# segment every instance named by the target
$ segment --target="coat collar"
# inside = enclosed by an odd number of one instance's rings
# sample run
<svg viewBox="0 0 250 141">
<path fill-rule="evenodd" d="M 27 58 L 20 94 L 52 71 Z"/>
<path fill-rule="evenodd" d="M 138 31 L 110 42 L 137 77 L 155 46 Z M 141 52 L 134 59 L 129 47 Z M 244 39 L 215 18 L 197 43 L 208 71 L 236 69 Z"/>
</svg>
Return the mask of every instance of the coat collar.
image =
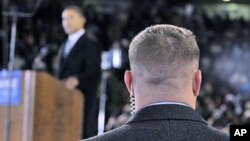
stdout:
<svg viewBox="0 0 250 141">
<path fill-rule="evenodd" d="M 181 105 L 173 104 L 165 104 L 163 105 L 154 105 L 146 107 L 140 110 L 134 115 L 130 118 L 126 124 L 134 123 L 142 121 L 163 120 L 186 120 L 200 122 L 206 124 L 207 124 L 205 120 L 200 116 L 198 112 L 189 107 Z"/>
</svg>

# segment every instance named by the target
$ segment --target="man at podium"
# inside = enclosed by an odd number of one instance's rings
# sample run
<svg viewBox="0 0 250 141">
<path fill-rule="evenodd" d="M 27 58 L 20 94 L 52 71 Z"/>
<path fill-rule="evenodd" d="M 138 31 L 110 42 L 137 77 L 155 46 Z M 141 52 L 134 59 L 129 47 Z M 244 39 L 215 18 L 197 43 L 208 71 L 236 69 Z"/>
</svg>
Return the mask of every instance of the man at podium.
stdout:
<svg viewBox="0 0 250 141">
<path fill-rule="evenodd" d="M 68 37 L 61 47 L 58 54 L 59 60 L 59 66 L 57 72 L 58 78 L 62 80 L 66 87 L 70 90 L 78 88 L 85 94 L 85 99 L 84 120 L 84 129 L 83 138 L 90 137 L 96 135 L 97 131 L 97 107 L 97 89 L 100 78 L 101 47 L 97 40 L 93 39 L 88 36 L 84 27 L 86 20 L 81 8 L 77 6 L 72 5 L 65 8 L 62 13 L 62 23 L 64 30 Z"/>
</svg>

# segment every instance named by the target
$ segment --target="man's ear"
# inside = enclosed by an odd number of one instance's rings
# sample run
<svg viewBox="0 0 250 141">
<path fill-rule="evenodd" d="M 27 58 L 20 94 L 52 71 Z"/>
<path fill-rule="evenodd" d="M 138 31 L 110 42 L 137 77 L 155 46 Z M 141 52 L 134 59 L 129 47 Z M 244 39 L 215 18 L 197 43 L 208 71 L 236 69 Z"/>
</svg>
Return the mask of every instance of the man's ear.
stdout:
<svg viewBox="0 0 250 141">
<path fill-rule="evenodd" d="M 133 79 L 132 72 L 128 70 L 126 70 L 124 76 L 124 81 L 128 90 L 131 96 L 132 94 L 133 96 L 133 93 L 132 90 L 133 92 L 132 87 Z"/>
<path fill-rule="evenodd" d="M 86 24 L 86 18 L 84 17 L 82 17 L 83 22 L 82 20 L 83 24 L 84 27 Z"/>
<path fill-rule="evenodd" d="M 80 16 L 80 22 L 83 27 L 85 27 L 86 23 L 86 18 L 82 16 L 81 18 Z"/>
<path fill-rule="evenodd" d="M 198 96 L 200 91 L 202 79 L 201 70 L 196 70 L 198 71 L 194 72 L 193 81 L 192 88 L 193 86 L 193 94 L 196 96 Z"/>
</svg>

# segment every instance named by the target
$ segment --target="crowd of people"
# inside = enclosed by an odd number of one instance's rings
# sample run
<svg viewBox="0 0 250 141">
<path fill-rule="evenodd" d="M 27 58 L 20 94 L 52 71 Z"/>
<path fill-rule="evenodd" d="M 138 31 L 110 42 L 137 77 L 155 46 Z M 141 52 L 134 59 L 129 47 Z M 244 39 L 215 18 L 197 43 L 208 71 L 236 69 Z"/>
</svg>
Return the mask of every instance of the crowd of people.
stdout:
<svg viewBox="0 0 250 141">
<path fill-rule="evenodd" d="M 166 3 L 151 1 L 144 1 L 139 3 L 134 1 L 129 9 L 125 13 L 126 17 L 123 21 L 116 21 L 120 19 L 121 14 L 117 13 L 109 14 L 97 12 L 94 6 L 88 6 L 84 8 L 87 19 L 87 29 L 100 40 L 103 45 L 105 52 L 111 57 L 110 61 L 111 65 L 103 70 L 109 73 L 107 88 L 107 93 L 108 97 L 107 104 L 107 108 L 106 131 L 120 126 L 130 117 L 129 98 L 123 82 L 123 74 L 126 69 L 129 69 L 128 56 L 127 52 L 129 44 L 133 36 L 146 27 L 151 25 L 163 23 L 171 24 L 181 26 L 192 30 L 196 36 L 200 50 L 201 55 L 200 62 L 200 68 L 203 73 L 203 82 L 202 87 L 198 101 L 197 111 L 214 127 L 227 130 L 228 125 L 232 123 L 249 123 L 250 121 L 250 63 L 250 22 L 240 17 L 232 20 L 228 16 L 222 17 L 220 16 L 210 17 L 203 11 L 196 11 L 194 4 L 192 11 L 187 11 L 185 5 L 177 6 Z M 54 69 L 57 65 L 56 61 L 56 57 L 60 44 L 65 37 L 65 35 L 61 27 L 60 19 L 47 21 L 43 18 L 39 18 L 38 14 L 34 20 L 21 20 L 18 29 L 16 57 L 15 60 L 15 69 L 32 69 L 44 71 L 54 74 Z M 119 51 L 118 64 L 114 56 Z M 117 27 L 117 22 L 121 25 Z M 120 30 L 113 30 L 117 28 Z"/>
</svg>

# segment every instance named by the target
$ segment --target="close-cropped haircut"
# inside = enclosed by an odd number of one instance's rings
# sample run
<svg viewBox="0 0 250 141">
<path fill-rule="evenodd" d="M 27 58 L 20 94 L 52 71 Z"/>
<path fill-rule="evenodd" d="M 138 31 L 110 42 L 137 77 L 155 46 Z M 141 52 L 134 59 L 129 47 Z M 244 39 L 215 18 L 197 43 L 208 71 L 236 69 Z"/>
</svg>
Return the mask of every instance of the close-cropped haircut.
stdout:
<svg viewBox="0 0 250 141">
<path fill-rule="evenodd" d="M 65 7 L 64 10 L 73 10 L 79 14 L 80 16 L 85 17 L 84 12 L 82 8 L 76 5 L 69 5 Z"/>
<path fill-rule="evenodd" d="M 148 83 L 153 84 L 158 84 L 170 78 L 175 78 L 179 77 L 184 78 L 187 76 L 190 76 L 191 71 L 198 68 L 199 62 L 199 49 L 194 35 L 190 30 L 175 26 L 171 25 L 164 24 L 160 25 L 151 26 L 142 31 L 137 35 L 135 36 L 130 45 L 129 50 L 129 56 L 130 64 L 132 72 L 134 72 L 140 75 L 144 74 Z"/>
</svg>

